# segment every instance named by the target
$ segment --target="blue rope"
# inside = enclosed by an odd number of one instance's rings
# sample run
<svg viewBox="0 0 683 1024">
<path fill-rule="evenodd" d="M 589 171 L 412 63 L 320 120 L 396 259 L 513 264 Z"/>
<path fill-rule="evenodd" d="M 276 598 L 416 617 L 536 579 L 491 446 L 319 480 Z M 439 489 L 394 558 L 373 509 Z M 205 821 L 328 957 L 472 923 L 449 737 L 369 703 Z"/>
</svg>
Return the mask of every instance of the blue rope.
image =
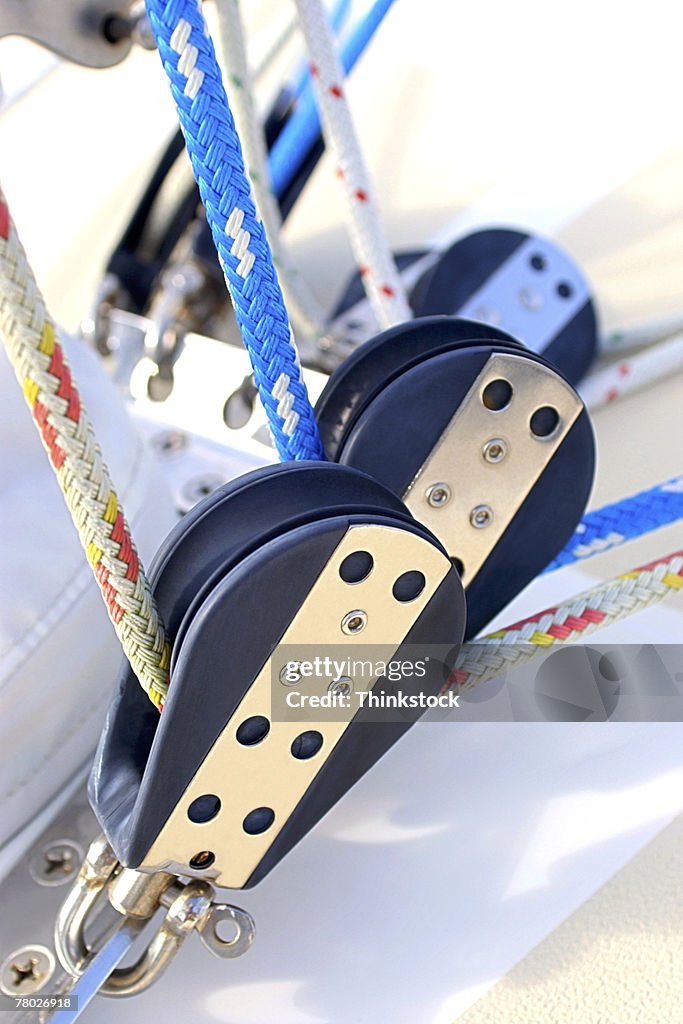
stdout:
<svg viewBox="0 0 683 1024">
<path fill-rule="evenodd" d="M 543 572 L 547 573 L 588 558 L 677 521 L 683 519 L 683 477 L 678 477 L 591 512 L 584 517 L 566 547 Z"/>
<path fill-rule="evenodd" d="M 270 150 L 269 159 L 269 173 L 272 189 L 277 197 L 281 197 L 296 175 L 304 158 L 320 135 L 320 124 L 317 106 L 310 83 L 302 93 L 297 106 Z M 376 0 L 372 7 L 360 21 L 346 41 L 341 45 L 340 58 L 346 74 L 351 71 L 378 29 L 394 0 Z"/>
<path fill-rule="evenodd" d="M 297 352 L 267 239 L 253 202 L 240 145 L 208 29 L 195 0 L 146 0 L 148 15 L 176 105 L 192 166 L 235 310 L 236 318 L 253 367 L 255 381 L 268 417 L 275 446 L 282 460 L 324 459 L 323 448 L 313 410 L 301 374 Z"/>
</svg>

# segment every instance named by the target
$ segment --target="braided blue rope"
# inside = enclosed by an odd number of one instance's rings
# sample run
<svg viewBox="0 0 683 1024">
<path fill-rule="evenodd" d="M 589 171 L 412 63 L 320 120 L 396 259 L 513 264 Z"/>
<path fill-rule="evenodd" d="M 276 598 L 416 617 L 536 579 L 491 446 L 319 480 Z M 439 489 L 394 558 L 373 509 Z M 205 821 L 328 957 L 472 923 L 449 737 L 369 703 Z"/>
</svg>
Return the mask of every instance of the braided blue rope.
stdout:
<svg viewBox="0 0 683 1024">
<path fill-rule="evenodd" d="M 145 0 L 148 14 L 166 74 L 169 79 L 192 166 L 235 310 L 236 318 L 253 367 L 255 381 L 267 414 L 275 446 L 282 460 L 324 459 L 323 448 L 313 410 L 301 374 L 298 356 L 265 232 L 257 216 L 239 142 L 211 38 L 196 0 Z"/>
<path fill-rule="evenodd" d="M 272 189 L 276 196 L 281 197 L 298 172 L 302 162 L 319 136 L 321 131 L 317 104 L 309 81 L 302 93 L 292 114 L 271 148 L 269 156 L 269 173 Z M 348 75 L 370 42 L 395 0 L 377 0 L 354 28 L 348 39 L 340 46 L 340 57 L 344 71 Z"/>
<path fill-rule="evenodd" d="M 588 558 L 672 523 L 683 519 L 683 477 L 677 477 L 589 513 L 584 517 L 566 547 L 543 572 L 547 573 Z"/>
</svg>

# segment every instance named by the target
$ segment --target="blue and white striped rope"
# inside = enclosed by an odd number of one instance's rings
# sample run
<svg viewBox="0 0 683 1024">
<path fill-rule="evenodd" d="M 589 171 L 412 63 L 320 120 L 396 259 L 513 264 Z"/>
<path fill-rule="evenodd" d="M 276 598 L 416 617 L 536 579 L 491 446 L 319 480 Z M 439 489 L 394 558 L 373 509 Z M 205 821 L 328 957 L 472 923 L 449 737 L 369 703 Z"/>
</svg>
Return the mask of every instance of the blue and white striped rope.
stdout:
<svg viewBox="0 0 683 1024">
<path fill-rule="evenodd" d="M 586 514 L 569 542 L 564 549 L 543 572 L 548 573 L 598 554 L 683 519 L 683 476 L 669 480 Z"/>
<path fill-rule="evenodd" d="M 315 416 L 302 377 L 298 355 L 266 235 L 255 208 L 240 145 L 211 39 L 197 0 L 146 0 L 146 7 L 162 61 L 171 86 L 191 163 L 235 310 L 236 318 L 254 370 L 254 378 L 267 414 L 276 448 L 282 460 L 325 459 Z"/>
</svg>

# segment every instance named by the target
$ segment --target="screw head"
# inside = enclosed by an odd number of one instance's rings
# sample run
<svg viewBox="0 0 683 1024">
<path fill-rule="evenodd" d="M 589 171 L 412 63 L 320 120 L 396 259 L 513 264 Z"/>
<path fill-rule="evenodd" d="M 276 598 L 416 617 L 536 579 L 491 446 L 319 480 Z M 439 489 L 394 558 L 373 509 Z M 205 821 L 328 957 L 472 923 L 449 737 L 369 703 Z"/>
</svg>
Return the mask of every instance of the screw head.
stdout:
<svg viewBox="0 0 683 1024">
<path fill-rule="evenodd" d="M 363 631 L 367 623 L 367 613 L 362 610 L 354 610 L 347 613 L 343 618 L 341 624 L 342 631 L 348 635 L 356 635 Z"/>
<path fill-rule="evenodd" d="M 347 676 L 341 676 L 336 679 L 332 680 L 328 687 L 328 692 L 333 695 L 350 696 L 354 689 L 353 680 Z"/>
<path fill-rule="evenodd" d="M 523 289 L 519 292 L 519 300 L 522 306 L 531 312 L 539 310 L 543 305 L 543 296 L 541 292 L 531 286 Z"/>
<path fill-rule="evenodd" d="M 482 450 L 483 457 L 485 461 L 491 464 L 496 464 L 502 461 L 506 456 L 508 452 L 508 447 L 506 442 L 501 438 L 493 438 L 486 442 Z"/>
<path fill-rule="evenodd" d="M 451 497 L 451 490 L 448 484 L 443 482 L 439 482 L 431 485 L 425 492 L 425 498 L 428 504 L 434 508 L 439 508 L 445 506 L 449 501 Z"/>
<path fill-rule="evenodd" d="M 500 311 L 494 307 L 487 305 L 478 306 L 474 313 L 475 320 L 491 326 L 500 326 L 502 321 L 502 316 Z"/>
<path fill-rule="evenodd" d="M 29 871 L 32 877 L 38 884 L 51 887 L 63 885 L 71 881 L 78 872 L 84 855 L 82 848 L 76 843 L 69 840 L 55 840 L 36 852 L 29 863 Z"/>
<path fill-rule="evenodd" d="M 56 963 L 54 955 L 47 947 L 38 945 L 22 947 L 16 950 L 5 959 L 0 966 L 0 991 L 6 995 L 13 997 L 33 994 L 41 990 L 51 978 L 56 968 Z"/>
<path fill-rule="evenodd" d="M 489 505 L 479 505 L 472 509 L 469 519 L 472 526 L 478 529 L 482 529 L 488 527 L 493 520 L 493 512 Z"/>
</svg>

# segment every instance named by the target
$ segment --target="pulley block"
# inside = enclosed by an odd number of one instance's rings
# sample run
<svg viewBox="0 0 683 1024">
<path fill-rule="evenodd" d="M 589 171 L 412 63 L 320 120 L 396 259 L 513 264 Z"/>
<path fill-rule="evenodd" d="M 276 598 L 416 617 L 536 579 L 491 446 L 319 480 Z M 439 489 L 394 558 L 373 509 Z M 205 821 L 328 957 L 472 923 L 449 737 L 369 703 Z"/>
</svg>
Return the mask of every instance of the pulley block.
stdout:
<svg viewBox="0 0 683 1024">
<path fill-rule="evenodd" d="M 411 295 L 411 304 L 417 317 L 452 315 L 485 323 L 507 331 L 532 351 L 541 354 L 573 384 L 577 383 L 588 369 L 596 354 L 598 332 L 596 312 L 590 288 L 580 267 L 559 245 L 544 237 L 511 228 L 494 228 L 475 232 L 457 241 L 444 251 L 417 283 Z"/>
<path fill-rule="evenodd" d="M 467 594 L 467 637 L 473 637 L 552 560 L 570 538 L 585 509 L 593 481 L 595 457 L 593 432 L 588 414 L 576 391 L 548 362 L 497 328 L 451 317 L 431 317 L 396 326 L 361 346 L 332 374 L 315 408 L 327 458 L 366 472 L 402 499 L 413 515 L 439 538 L 461 575 Z"/>
<path fill-rule="evenodd" d="M 126 665 L 107 720 L 90 782 L 90 799 L 116 855 L 124 866 L 198 876 L 228 888 L 250 887 L 262 878 L 413 722 L 373 720 L 364 707 L 339 720 L 305 722 L 274 718 L 272 692 L 284 681 L 273 668 L 276 649 L 325 652 L 332 644 L 351 655 L 376 644 L 392 651 L 397 662 L 408 645 L 442 644 L 456 651 L 464 634 L 465 612 L 462 583 L 440 542 L 381 484 L 353 469 L 328 463 L 291 463 L 259 469 L 217 490 L 200 503 L 172 531 L 157 555 L 151 574 L 155 596 L 174 643 L 168 697 L 160 716 Z M 405 677 L 398 684 L 402 691 L 437 694 L 444 684 L 443 663 L 421 677 Z M 385 686 L 384 676 L 363 681 L 368 689 Z M 330 680 L 306 679 L 305 686 L 328 688 Z"/>
</svg>

